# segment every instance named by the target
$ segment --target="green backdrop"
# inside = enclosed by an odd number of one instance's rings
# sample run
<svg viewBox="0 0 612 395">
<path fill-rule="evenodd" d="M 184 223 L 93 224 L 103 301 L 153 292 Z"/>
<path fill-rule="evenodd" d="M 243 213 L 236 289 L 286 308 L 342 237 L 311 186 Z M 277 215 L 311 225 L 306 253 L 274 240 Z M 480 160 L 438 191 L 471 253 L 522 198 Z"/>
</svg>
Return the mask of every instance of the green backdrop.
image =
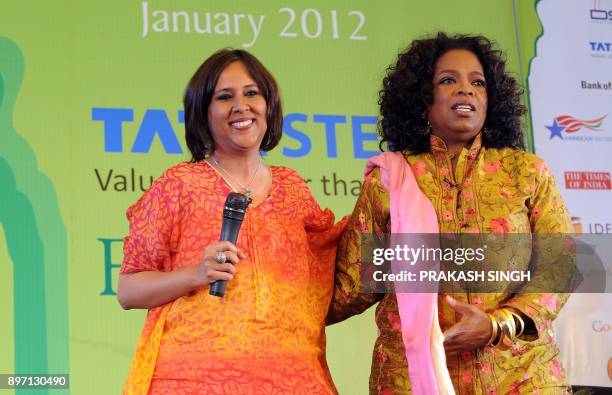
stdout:
<svg viewBox="0 0 612 395">
<path fill-rule="evenodd" d="M 532 1 L 449 0 L 423 1 L 231 1 L 33 1 L 2 0 L 0 16 L 0 373 L 70 373 L 72 394 L 118 394 L 125 376 L 144 320 L 144 311 L 122 311 L 114 296 L 118 268 L 122 258 L 122 239 L 128 230 L 124 212 L 141 194 L 140 183 L 145 187 L 166 168 L 186 157 L 180 112 L 182 92 L 192 73 L 206 57 L 221 47 L 245 47 L 261 59 L 279 81 L 286 118 L 284 139 L 266 158 L 267 163 L 290 166 L 304 175 L 322 206 L 332 208 L 338 217 L 349 213 L 356 198 L 366 158 L 376 151 L 377 94 L 386 68 L 412 39 L 438 30 L 483 34 L 497 41 L 506 52 L 510 70 L 524 81 L 540 28 Z M 374 332 L 373 310 L 328 329 L 328 358 L 335 382 L 342 394 L 366 394 Z"/>
</svg>

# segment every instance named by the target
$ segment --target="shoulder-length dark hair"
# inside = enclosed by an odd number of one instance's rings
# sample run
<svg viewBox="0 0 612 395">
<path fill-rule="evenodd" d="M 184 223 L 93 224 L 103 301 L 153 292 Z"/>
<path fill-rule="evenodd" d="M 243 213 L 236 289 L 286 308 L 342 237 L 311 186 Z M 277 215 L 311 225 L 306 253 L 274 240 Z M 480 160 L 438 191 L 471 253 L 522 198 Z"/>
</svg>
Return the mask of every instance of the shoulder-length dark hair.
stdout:
<svg viewBox="0 0 612 395">
<path fill-rule="evenodd" d="M 278 86 L 272 75 L 255 56 L 246 51 L 238 49 L 223 49 L 218 51 L 205 60 L 192 77 L 187 85 L 183 99 L 185 115 L 185 136 L 187 145 L 192 155 L 192 162 L 200 161 L 213 153 L 215 148 L 208 122 L 208 109 L 213 96 L 215 87 L 222 72 L 228 65 L 236 61 L 241 62 L 256 83 L 267 104 L 267 129 L 259 150 L 268 151 L 274 148 L 281 139 L 283 122 L 281 101 Z"/>
<path fill-rule="evenodd" d="M 505 57 L 501 51 L 494 48 L 494 44 L 485 37 L 461 35 L 449 36 L 441 31 L 433 37 L 416 40 L 403 52 L 398 55 L 396 64 L 389 67 L 379 95 L 380 114 L 379 133 L 382 138 L 380 145 L 387 144 L 387 148 L 392 151 L 408 150 L 414 154 L 430 151 L 430 136 L 423 133 L 427 126 L 427 110 L 433 103 L 433 78 L 436 61 L 445 53 L 454 49 L 465 49 L 475 54 L 483 67 L 487 87 L 488 105 L 484 127 L 487 131 L 483 136 L 483 146 L 497 148 L 510 147 L 518 149 L 525 149 L 521 127 L 521 118 L 526 111 L 520 100 L 522 90 L 515 79 L 506 72 Z"/>
</svg>

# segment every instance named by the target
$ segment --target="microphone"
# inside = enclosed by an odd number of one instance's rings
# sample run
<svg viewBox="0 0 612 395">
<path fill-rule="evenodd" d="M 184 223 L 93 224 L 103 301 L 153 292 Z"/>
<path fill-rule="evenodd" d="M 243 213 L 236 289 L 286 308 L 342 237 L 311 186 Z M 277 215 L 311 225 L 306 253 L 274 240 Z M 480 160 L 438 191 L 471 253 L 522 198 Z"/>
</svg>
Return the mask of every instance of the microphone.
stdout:
<svg viewBox="0 0 612 395">
<path fill-rule="evenodd" d="M 249 198 L 243 194 L 232 192 L 227 195 L 223 211 L 223 216 L 220 240 L 224 241 L 227 240 L 234 244 L 236 243 L 239 231 L 245 215 L 246 210 L 250 202 Z M 217 280 L 211 284 L 209 293 L 214 296 L 223 297 L 227 286 L 227 281 L 223 280 Z"/>
</svg>

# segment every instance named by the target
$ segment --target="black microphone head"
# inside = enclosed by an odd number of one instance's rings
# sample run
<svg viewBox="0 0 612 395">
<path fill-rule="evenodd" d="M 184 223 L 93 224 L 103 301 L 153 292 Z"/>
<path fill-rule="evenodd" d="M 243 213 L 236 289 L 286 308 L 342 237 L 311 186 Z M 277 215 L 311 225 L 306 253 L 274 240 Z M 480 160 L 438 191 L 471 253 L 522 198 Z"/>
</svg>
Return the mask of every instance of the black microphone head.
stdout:
<svg viewBox="0 0 612 395">
<path fill-rule="evenodd" d="M 241 222 L 244 218 L 246 210 L 250 202 L 250 200 L 246 195 L 234 192 L 230 192 L 227 196 L 223 212 L 223 217 L 233 219 Z"/>
</svg>

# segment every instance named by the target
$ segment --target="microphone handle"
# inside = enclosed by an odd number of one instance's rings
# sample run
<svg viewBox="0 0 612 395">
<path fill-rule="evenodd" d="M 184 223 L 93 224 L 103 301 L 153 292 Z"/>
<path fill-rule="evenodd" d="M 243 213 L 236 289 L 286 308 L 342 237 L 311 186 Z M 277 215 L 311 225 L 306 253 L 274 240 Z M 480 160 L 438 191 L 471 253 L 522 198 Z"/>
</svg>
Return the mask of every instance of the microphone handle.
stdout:
<svg viewBox="0 0 612 395">
<path fill-rule="evenodd" d="M 229 241 L 234 244 L 236 244 L 237 239 L 240 228 L 242 221 L 235 220 L 235 219 L 224 216 L 223 218 L 221 234 L 220 240 L 225 240 Z M 227 284 L 227 281 L 223 280 L 218 280 L 210 284 L 210 289 L 209 294 L 215 296 L 222 297 L 224 296 Z"/>
<path fill-rule="evenodd" d="M 222 226 L 220 240 L 225 241 L 225 240 L 229 241 L 234 244 L 236 244 L 238 235 L 242 222 L 241 220 L 237 220 L 226 216 L 224 216 Z"/>
</svg>

